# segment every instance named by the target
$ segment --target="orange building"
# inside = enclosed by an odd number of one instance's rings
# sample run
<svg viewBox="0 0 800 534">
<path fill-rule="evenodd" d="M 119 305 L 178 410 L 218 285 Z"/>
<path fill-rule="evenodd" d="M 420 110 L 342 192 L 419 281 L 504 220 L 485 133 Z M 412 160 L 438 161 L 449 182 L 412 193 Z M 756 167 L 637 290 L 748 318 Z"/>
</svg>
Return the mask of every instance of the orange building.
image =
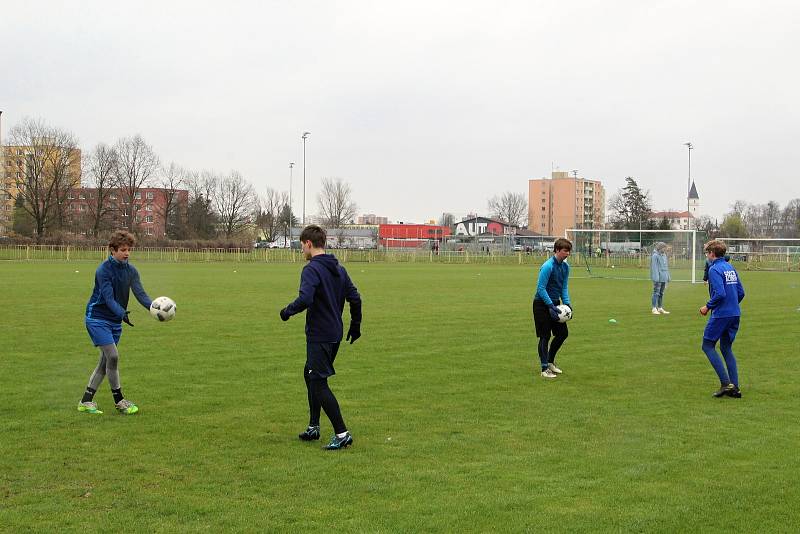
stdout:
<svg viewBox="0 0 800 534">
<path fill-rule="evenodd" d="M 602 228 L 605 216 L 605 190 L 600 181 L 571 176 L 565 171 L 553 171 L 550 179 L 545 178 L 529 180 L 528 221 L 528 229 L 543 235 L 562 236 L 567 228 Z"/>
<path fill-rule="evenodd" d="M 25 146 L 8 146 L 0 147 L 0 236 L 9 233 L 13 226 L 13 216 L 15 201 L 18 191 L 17 185 L 20 181 L 24 180 L 32 161 L 42 160 L 39 164 L 44 167 L 42 187 L 46 187 L 53 174 L 53 167 L 60 165 L 65 165 L 66 179 L 68 184 L 78 188 L 81 184 L 81 150 L 76 148 L 63 149 L 53 145 L 48 145 L 46 141 L 40 146 L 35 147 Z M 51 162 L 56 159 L 61 160 L 57 165 Z"/>
</svg>

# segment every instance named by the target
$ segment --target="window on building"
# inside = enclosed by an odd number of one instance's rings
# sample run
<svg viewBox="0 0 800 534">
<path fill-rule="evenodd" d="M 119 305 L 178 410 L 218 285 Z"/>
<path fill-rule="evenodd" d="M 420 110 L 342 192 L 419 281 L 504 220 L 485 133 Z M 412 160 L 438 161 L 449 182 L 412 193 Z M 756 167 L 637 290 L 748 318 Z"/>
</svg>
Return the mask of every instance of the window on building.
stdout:
<svg viewBox="0 0 800 534">
<path fill-rule="evenodd" d="M 145 218 L 145 222 L 149 223 L 153 223 L 153 216 L 146 216 Z"/>
<path fill-rule="evenodd" d="M 67 198 L 70 200 L 74 199 L 74 196 L 72 192 L 70 191 Z"/>
<path fill-rule="evenodd" d="M 86 206 L 85 204 L 81 204 L 80 207 L 80 211 L 86 211 Z"/>
<path fill-rule="evenodd" d="M 79 195 L 79 199 L 84 200 L 86 199 L 86 195 L 84 193 L 80 193 Z"/>
<path fill-rule="evenodd" d="M 546 207 L 544 206 L 543 206 L 541 207 L 541 211 L 544 211 L 542 212 L 546 211 Z"/>
<path fill-rule="evenodd" d="M 112 200 L 117 200 L 117 195 L 115 193 L 111 193 L 109 198 Z"/>
<path fill-rule="evenodd" d="M 136 199 L 141 199 L 141 192 L 135 192 L 134 197 Z"/>
<path fill-rule="evenodd" d="M 146 192 L 146 198 L 152 200 L 154 197 L 154 193 L 152 192 Z"/>
<path fill-rule="evenodd" d="M 146 235 L 150 236 L 154 235 L 152 227 L 148 227 L 147 229 L 146 227 Z"/>
<path fill-rule="evenodd" d="M 147 204 L 145 207 L 146 211 L 153 211 L 153 208 L 152 204 Z"/>
</svg>

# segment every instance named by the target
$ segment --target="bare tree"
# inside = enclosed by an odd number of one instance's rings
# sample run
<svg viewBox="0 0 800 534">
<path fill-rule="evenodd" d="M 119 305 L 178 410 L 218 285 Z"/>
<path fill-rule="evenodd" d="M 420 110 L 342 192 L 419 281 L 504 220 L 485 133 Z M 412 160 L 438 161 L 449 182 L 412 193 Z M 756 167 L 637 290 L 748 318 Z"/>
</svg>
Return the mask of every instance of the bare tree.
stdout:
<svg viewBox="0 0 800 534">
<path fill-rule="evenodd" d="M 169 166 L 163 169 L 157 183 L 165 200 L 160 206 L 160 216 L 164 222 L 164 235 L 174 239 L 180 238 L 179 232 L 184 216 L 181 212 L 181 206 L 179 200 L 179 191 L 184 184 L 187 175 L 187 171 L 173 162 L 171 162 Z"/>
<path fill-rule="evenodd" d="M 347 223 L 353 220 L 357 212 L 357 206 L 352 199 L 352 191 L 350 185 L 339 178 L 322 178 L 322 188 L 318 196 L 318 204 L 320 209 L 320 213 L 325 223 L 328 228 L 338 228 Z"/>
<path fill-rule="evenodd" d="M 122 220 L 124 226 L 135 232 L 138 221 L 138 213 L 141 208 L 140 189 L 149 185 L 159 167 L 159 158 L 141 136 L 137 134 L 133 137 L 123 138 L 116 143 L 115 150 L 117 154 L 116 185 L 119 190 L 123 206 Z"/>
<path fill-rule="evenodd" d="M 800 198 L 796 198 L 789 201 L 783 211 L 781 217 L 781 224 L 783 236 L 790 238 L 796 238 L 800 233 Z"/>
<path fill-rule="evenodd" d="M 489 208 L 493 217 L 514 226 L 521 226 L 527 215 L 528 208 L 526 197 L 523 193 L 517 193 L 507 192 L 498 197 L 494 196 L 488 203 Z"/>
<path fill-rule="evenodd" d="M 244 179 L 238 171 L 232 171 L 230 175 L 219 181 L 213 201 L 226 237 L 230 237 L 241 232 L 251 225 L 251 220 L 257 200 L 255 192 L 251 184 Z"/>
<path fill-rule="evenodd" d="M 288 204 L 288 193 L 284 192 L 279 192 L 271 188 L 267 188 L 266 193 L 258 199 L 255 214 L 255 222 L 258 227 L 263 233 L 267 241 L 271 242 L 275 240 L 281 232 L 285 232 L 285 221 L 283 219 L 284 209 Z"/>
<path fill-rule="evenodd" d="M 9 146 L 12 152 L 12 167 L 6 170 L 12 174 L 2 183 L 3 191 L 15 201 L 15 205 L 30 216 L 35 228 L 37 239 L 41 238 L 53 227 L 64 226 L 68 198 L 72 189 L 80 186 L 80 151 L 77 147 L 77 138 L 71 133 L 48 125 L 42 121 L 27 118 L 9 130 Z"/>
<path fill-rule="evenodd" d="M 117 208 L 115 204 L 110 202 L 111 196 L 114 190 L 117 164 L 116 150 L 101 142 L 89 153 L 85 155 L 83 166 L 89 181 L 89 185 L 96 190 L 87 201 L 87 229 L 91 235 L 97 236 L 111 224 L 112 217 Z"/>
</svg>

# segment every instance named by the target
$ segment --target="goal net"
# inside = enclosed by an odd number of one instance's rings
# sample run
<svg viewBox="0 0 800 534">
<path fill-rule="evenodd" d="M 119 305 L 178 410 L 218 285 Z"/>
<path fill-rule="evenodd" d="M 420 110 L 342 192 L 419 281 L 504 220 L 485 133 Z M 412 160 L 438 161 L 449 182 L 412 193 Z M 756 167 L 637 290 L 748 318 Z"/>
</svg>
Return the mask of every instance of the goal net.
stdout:
<svg viewBox="0 0 800 534">
<path fill-rule="evenodd" d="M 792 238 L 719 238 L 727 244 L 729 258 L 739 270 L 783 271 L 800 271 L 800 239 Z"/>
<path fill-rule="evenodd" d="M 652 253 L 657 243 L 662 242 L 667 245 L 666 253 L 672 281 L 702 282 L 705 258 L 702 249 L 707 240 L 704 233 L 696 230 L 615 230 L 593 229 L 567 229 L 564 236 L 574 244 L 570 260 L 573 275 L 595 277 L 649 280 Z"/>
</svg>

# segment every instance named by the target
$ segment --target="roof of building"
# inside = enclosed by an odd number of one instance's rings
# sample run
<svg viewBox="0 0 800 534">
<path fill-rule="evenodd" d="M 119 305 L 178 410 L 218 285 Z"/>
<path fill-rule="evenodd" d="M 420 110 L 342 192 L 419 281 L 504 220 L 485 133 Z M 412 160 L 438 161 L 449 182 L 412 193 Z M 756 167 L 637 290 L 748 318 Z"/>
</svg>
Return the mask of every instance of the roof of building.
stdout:
<svg viewBox="0 0 800 534">
<path fill-rule="evenodd" d="M 650 219 L 661 219 L 665 218 L 670 219 L 677 219 L 689 217 L 693 217 L 693 215 L 686 211 L 677 212 L 675 211 L 659 211 L 657 212 L 651 212 Z"/>
<path fill-rule="evenodd" d="M 693 199 L 699 199 L 699 197 L 694 181 L 693 181 L 690 189 L 688 198 Z"/>
</svg>

